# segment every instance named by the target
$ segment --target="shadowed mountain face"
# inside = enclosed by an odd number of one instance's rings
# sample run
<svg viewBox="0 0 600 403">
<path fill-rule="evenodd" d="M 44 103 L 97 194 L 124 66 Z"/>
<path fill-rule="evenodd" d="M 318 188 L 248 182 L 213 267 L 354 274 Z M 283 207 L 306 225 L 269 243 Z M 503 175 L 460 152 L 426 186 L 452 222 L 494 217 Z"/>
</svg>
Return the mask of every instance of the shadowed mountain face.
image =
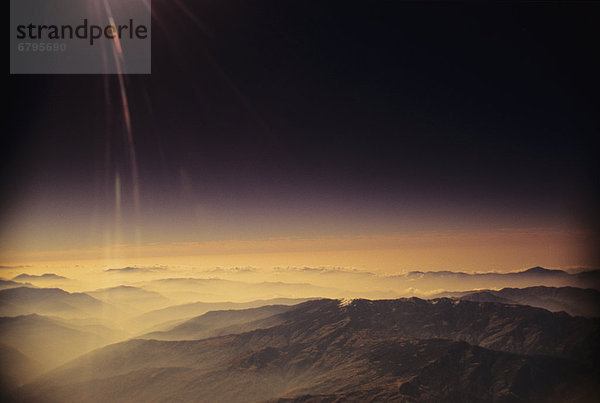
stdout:
<svg viewBox="0 0 600 403">
<path fill-rule="evenodd" d="M 553 312 L 557 312 L 564 311 L 574 316 L 596 317 L 600 317 L 600 291 L 592 289 L 582 289 L 571 287 L 547 287 L 540 286 L 521 289 L 509 288 L 505 288 L 498 291 L 492 290 L 471 291 L 463 292 L 449 292 L 437 294 L 436 297 L 452 297 L 464 300 L 483 302 L 495 302 L 507 304 L 517 304 L 543 308 Z"/>
<path fill-rule="evenodd" d="M 74 401 L 254 401 L 287 397 L 297 401 L 375 400 L 440 401 L 498 401 L 578 399 L 592 396 L 599 391 L 594 382 L 599 334 L 599 320 L 579 318 L 529 307 L 444 299 L 429 301 L 410 299 L 374 301 L 360 300 L 344 302 L 333 300 L 310 301 L 276 315 L 281 324 L 245 333 L 197 341 L 172 341 L 134 340 L 109 346 L 86 355 L 50 373 L 21 389 L 19 399 L 25 401 Z"/>
</svg>

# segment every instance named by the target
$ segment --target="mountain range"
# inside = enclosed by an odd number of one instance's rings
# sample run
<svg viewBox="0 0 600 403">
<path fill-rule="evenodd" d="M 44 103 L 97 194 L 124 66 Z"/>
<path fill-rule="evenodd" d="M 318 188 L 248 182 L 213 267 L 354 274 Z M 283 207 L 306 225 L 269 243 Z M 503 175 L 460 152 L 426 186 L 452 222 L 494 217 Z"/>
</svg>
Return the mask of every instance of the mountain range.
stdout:
<svg viewBox="0 0 600 403">
<path fill-rule="evenodd" d="M 10 280 L 0 279 L 0 290 L 11 288 L 15 288 L 27 286 L 32 288 L 32 284 L 28 283 L 17 282 L 12 280 Z"/>
<path fill-rule="evenodd" d="M 219 302 L 223 301 L 242 302 L 254 299 L 295 298 L 308 298 L 316 296 L 327 296 L 336 298 L 345 296 L 347 292 L 330 286 L 326 287 L 306 283 L 288 282 L 274 282 L 270 281 L 254 282 L 237 281 L 218 278 L 163 278 L 136 284 L 132 284 L 148 290 L 156 291 L 176 302 L 183 303 L 199 301 L 206 302 Z"/>
<path fill-rule="evenodd" d="M 268 325 L 274 325 L 279 318 L 279 314 L 293 309 L 293 306 L 279 305 L 267 305 L 257 308 L 230 310 L 211 311 L 197 317 L 188 320 L 166 331 L 152 332 L 139 337 L 144 339 L 167 340 L 195 340 L 208 338 L 228 334 L 240 333 L 258 328 L 268 327 Z"/>
<path fill-rule="evenodd" d="M 134 318 L 130 322 L 131 325 L 141 328 L 154 328 L 163 330 L 171 325 L 180 324 L 181 322 L 206 313 L 210 311 L 255 308 L 261 307 L 267 305 L 294 305 L 307 300 L 306 298 L 293 299 L 287 298 L 277 298 L 265 300 L 256 300 L 242 303 L 228 302 L 198 302 L 172 306 L 148 312 Z"/>
<path fill-rule="evenodd" d="M 524 288 L 538 286 L 559 287 L 570 286 L 575 287 L 600 289 L 600 270 L 583 271 L 576 273 L 571 273 L 561 270 L 553 270 L 540 267 L 534 267 L 523 271 L 508 273 L 496 273 L 492 272 L 480 273 L 467 273 L 448 271 L 433 271 L 429 272 L 415 271 L 400 275 L 391 277 L 397 281 L 401 281 L 404 285 L 408 284 L 417 289 L 425 291 L 430 290 L 446 290 L 451 289 L 468 290 L 489 288 L 493 289 L 510 287 L 517 288 Z"/>
<path fill-rule="evenodd" d="M 157 309 L 168 305 L 172 302 L 160 293 L 143 289 L 138 287 L 126 286 L 125 285 L 95 290 L 86 292 L 86 294 L 106 303 L 119 307 L 121 310 L 129 312 L 131 314 L 145 312 L 152 309 Z"/>
<path fill-rule="evenodd" d="M 574 316 L 600 317 L 600 291 L 593 289 L 583 289 L 572 287 L 550 287 L 538 286 L 520 289 L 516 288 L 504 288 L 500 290 L 485 290 L 458 292 L 446 292 L 437 294 L 433 297 L 452 297 L 464 300 L 487 302 L 495 302 L 507 304 L 517 304 L 543 308 L 550 311 L 555 312 L 564 311 Z"/>
<path fill-rule="evenodd" d="M 32 275 L 24 273 L 23 273 L 13 278 L 13 280 L 20 281 L 35 281 L 52 280 L 57 281 L 64 280 L 68 280 L 66 277 L 54 274 L 55 273 L 45 273 L 41 275 Z"/>
<path fill-rule="evenodd" d="M 85 293 L 70 293 L 58 288 L 42 288 L 19 287 L 0 290 L 0 316 L 9 316 L 26 315 L 35 313 L 37 314 L 58 315 L 66 318 L 98 316 L 105 316 L 113 314 L 118 310 L 113 306 L 105 303 Z"/>
<path fill-rule="evenodd" d="M 275 325 L 242 333 L 194 341 L 133 340 L 108 346 L 85 355 L 50 372 L 20 389 L 17 396 L 20 401 L 122 401 L 258 401 L 262 400 L 297 401 L 389 400 L 406 401 L 544 401 L 592 399 L 597 393 L 599 320 L 554 313 L 534 307 L 442 298 L 429 301 L 411 298 L 392 300 L 319 300 L 302 303 L 287 311 L 275 314 Z"/>
<path fill-rule="evenodd" d="M 301 270 L 315 283 L 272 281 L 254 282 L 193 278 L 164 278 L 84 292 L 68 292 L 58 288 L 39 288 L 6 279 L 0 285 L 0 385 L 4 393 L 1 401 L 135 401 L 295 401 L 310 402 L 395 400 L 400 401 L 587 401 L 598 392 L 599 365 L 595 359 L 600 351 L 600 291 L 593 287 L 597 272 L 568 273 L 564 271 L 535 268 L 511 273 L 412 272 L 397 276 L 384 276 L 340 270 Z M 426 298 L 397 298 L 403 289 L 416 294 L 416 287 L 436 287 L 441 284 L 456 288 L 452 291 L 425 292 Z M 523 288 L 466 288 L 478 284 L 517 284 L 547 284 Z M 247 296 L 304 295 L 300 298 L 259 298 L 248 301 Z M 580 282 L 589 288 L 547 285 Z M 392 295 L 395 299 L 363 299 L 370 295 Z M 321 299 L 329 294 L 346 296 L 341 299 Z"/>
</svg>

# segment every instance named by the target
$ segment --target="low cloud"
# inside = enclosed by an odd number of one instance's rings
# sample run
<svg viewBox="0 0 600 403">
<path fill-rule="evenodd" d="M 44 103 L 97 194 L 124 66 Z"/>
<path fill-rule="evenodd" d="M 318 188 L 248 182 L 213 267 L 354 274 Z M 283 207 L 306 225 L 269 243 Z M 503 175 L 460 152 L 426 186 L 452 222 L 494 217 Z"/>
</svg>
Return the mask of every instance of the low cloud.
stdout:
<svg viewBox="0 0 600 403">
<path fill-rule="evenodd" d="M 138 267 L 126 266 L 128 267 L 106 269 L 105 272 L 131 273 L 145 273 L 166 270 L 166 268 L 164 267 Z"/>
<path fill-rule="evenodd" d="M 216 268 L 211 270 L 207 270 L 203 272 L 210 273 L 253 273 L 258 272 L 258 269 L 253 267 L 238 267 L 224 268 L 218 267 Z"/>
</svg>

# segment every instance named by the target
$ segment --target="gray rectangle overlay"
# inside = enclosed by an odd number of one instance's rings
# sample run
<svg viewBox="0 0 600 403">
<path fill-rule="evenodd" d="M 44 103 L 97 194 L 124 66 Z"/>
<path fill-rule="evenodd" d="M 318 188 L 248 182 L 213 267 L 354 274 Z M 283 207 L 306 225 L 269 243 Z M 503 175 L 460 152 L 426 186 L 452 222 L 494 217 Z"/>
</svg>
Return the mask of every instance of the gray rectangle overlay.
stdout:
<svg viewBox="0 0 600 403">
<path fill-rule="evenodd" d="M 10 0 L 10 74 L 151 74 L 151 0 Z"/>
</svg>

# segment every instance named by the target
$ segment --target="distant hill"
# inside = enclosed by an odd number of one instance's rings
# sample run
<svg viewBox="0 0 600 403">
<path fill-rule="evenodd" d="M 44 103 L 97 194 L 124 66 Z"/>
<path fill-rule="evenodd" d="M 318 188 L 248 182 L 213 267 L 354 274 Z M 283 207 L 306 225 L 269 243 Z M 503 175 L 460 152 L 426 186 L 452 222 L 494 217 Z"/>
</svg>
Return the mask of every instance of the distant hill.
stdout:
<svg viewBox="0 0 600 403">
<path fill-rule="evenodd" d="M 539 266 L 537 266 L 525 270 L 520 272 L 513 273 L 509 273 L 509 274 L 522 275 L 522 276 L 527 275 L 544 275 L 549 276 L 557 275 L 559 276 L 568 275 L 568 273 L 562 270 L 551 269 L 547 269 Z"/>
<path fill-rule="evenodd" d="M 135 311 L 139 313 L 163 307 L 169 304 L 169 300 L 158 292 L 150 291 L 141 288 L 121 285 L 120 286 L 85 292 L 89 295 L 97 299 L 111 304 L 127 311 Z"/>
<path fill-rule="evenodd" d="M 293 306 L 279 305 L 268 305 L 257 308 L 230 310 L 212 311 L 208 312 L 203 315 L 190 319 L 178 325 L 167 331 L 149 333 L 139 337 L 144 339 L 167 340 L 195 340 L 256 329 L 256 328 L 265 327 L 267 323 L 271 325 L 275 322 L 261 321 L 267 318 L 289 311 Z"/>
<path fill-rule="evenodd" d="M 583 288 L 589 288 L 600 289 L 600 270 L 593 270 L 591 271 L 584 271 L 574 274 L 578 281 L 578 285 Z"/>
<path fill-rule="evenodd" d="M 517 304 L 543 308 L 553 312 L 564 311 L 575 316 L 596 317 L 600 317 L 600 291 L 592 289 L 583 289 L 572 287 L 550 287 L 539 286 L 520 289 L 512 288 L 504 288 L 498 291 L 492 290 L 487 290 L 460 292 L 446 292 L 437 294 L 435 297 L 443 297 L 445 296 L 459 298 L 465 300 L 483 302 L 495 302 L 509 304 Z"/>
<path fill-rule="evenodd" d="M 16 389 L 16 387 L 31 379 L 39 373 L 39 363 L 34 362 L 31 358 L 25 355 L 17 349 L 4 344 L 0 343 L 0 391 L 3 390 Z"/>
<path fill-rule="evenodd" d="M 34 314 L 14 317 L 0 317 L 0 343 L 4 345 L 15 349 L 37 363 L 36 368 L 37 372 L 49 369 L 73 359 L 83 353 L 115 341 L 85 327 L 79 328 L 57 320 Z"/>
<path fill-rule="evenodd" d="M 185 319 L 186 320 L 196 316 L 202 315 L 210 311 L 255 308 L 267 305 L 294 305 L 306 301 L 307 299 L 299 299 L 278 298 L 267 300 L 257 300 L 243 303 L 225 302 L 217 302 L 213 303 L 201 302 L 192 303 L 172 306 L 165 308 L 145 313 L 129 321 L 132 325 L 147 329 L 162 323 L 171 323 L 174 321 Z"/>
<path fill-rule="evenodd" d="M 41 288 L 19 287 L 8 289 L 0 290 L 0 316 L 10 316 L 25 315 L 33 313 L 45 315 L 55 315 L 70 318 L 74 317 L 107 316 L 115 313 L 117 309 L 83 293 L 69 293 L 57 288 Z"/>
<path fill-rule="evenodd" d="M 532 307 L 442 299 L 428 301 L 412 298 L 380 301 L 358 300 L 348 301 L 322 300 L 306 302 L 278 315 L 284 321 L 274 326 L 245 333 L 195 341 L 133 340 L 108 346 L 85 355 L 47 374 L 20 390 L 20 398 L 26 401 L 39 399 L 100 402 L 107 401 L 180 401 L 233 402 L 269 400 L 280 401 L 545 401 L 590 400 L 600 392 L 596 379 L 599 367 L 597 361 L 600 324 L 596 319 L 577 318 Z"/>
<path fill-rule="evenodd" d="M 467 273 L 447 271 L 431 271 L 427 272 L 415 271 L 387 278 L 390 284 L 405 288 L 409 287 L 422 292 L 434 290 L 454 290 L 465 291 L 477 289 L 494 289 L 510 287 L 515 288 L 525 288 L 537 286 L 559 287 L 568 286 L 582 288 L 592 288 L 600 290 L 600 271 L 585 271 L 572 274 L 562 270 L 552 270 L 539 267 L 535 267 L 522 271 L 507 273 L 484 272 L 480 273 Z"/>
<path fill-rule="evenodd" d="M 346 291 L 331 287 L 324 287 L 306 283 L 262 282 L 250 282 L 236 281 L 217 278 L 165 278 L 134 284 L 145 289 L 159 292 L 170 299 L 179 303 L 186 303 L 190 301 L 215 302 L 227 301 L 240 302 L 255 299 L 294 298 L 308 298 L 316 296 L 337 298 L 346 296 Z"/>
<path fill-rule="evenodd" d="M 141 288 L 129 286 L 121 285 L 119 286 L 101 289 L 86 292 L 86 294 L 95 296 L 97 298 L 118 298 L 126 301 L 130 300 L 147 299 L 164 299 L 164 296 L 157 292 L 145 290 Z"/>
<path fill-rule="evenodd" d="M 8 280 L 0 279 L 0 290 L 5 289 L 12 288 L 16 288 L 25 286 L 29 286 L 31 287 L 32 285 L 28 283 L 17 282 L 10 280 Z"/>
<path fill-rule="evenodd" d="M 25 281 L 30 280 L 28 281 L 45 280 L 68 280 L 66 277 L 54 274 L 55 273 L 47 273 L 40 275 L 32 275 L 24 273 L 13 278 L 13 280 L 20 281 Z"/>
</svg>

